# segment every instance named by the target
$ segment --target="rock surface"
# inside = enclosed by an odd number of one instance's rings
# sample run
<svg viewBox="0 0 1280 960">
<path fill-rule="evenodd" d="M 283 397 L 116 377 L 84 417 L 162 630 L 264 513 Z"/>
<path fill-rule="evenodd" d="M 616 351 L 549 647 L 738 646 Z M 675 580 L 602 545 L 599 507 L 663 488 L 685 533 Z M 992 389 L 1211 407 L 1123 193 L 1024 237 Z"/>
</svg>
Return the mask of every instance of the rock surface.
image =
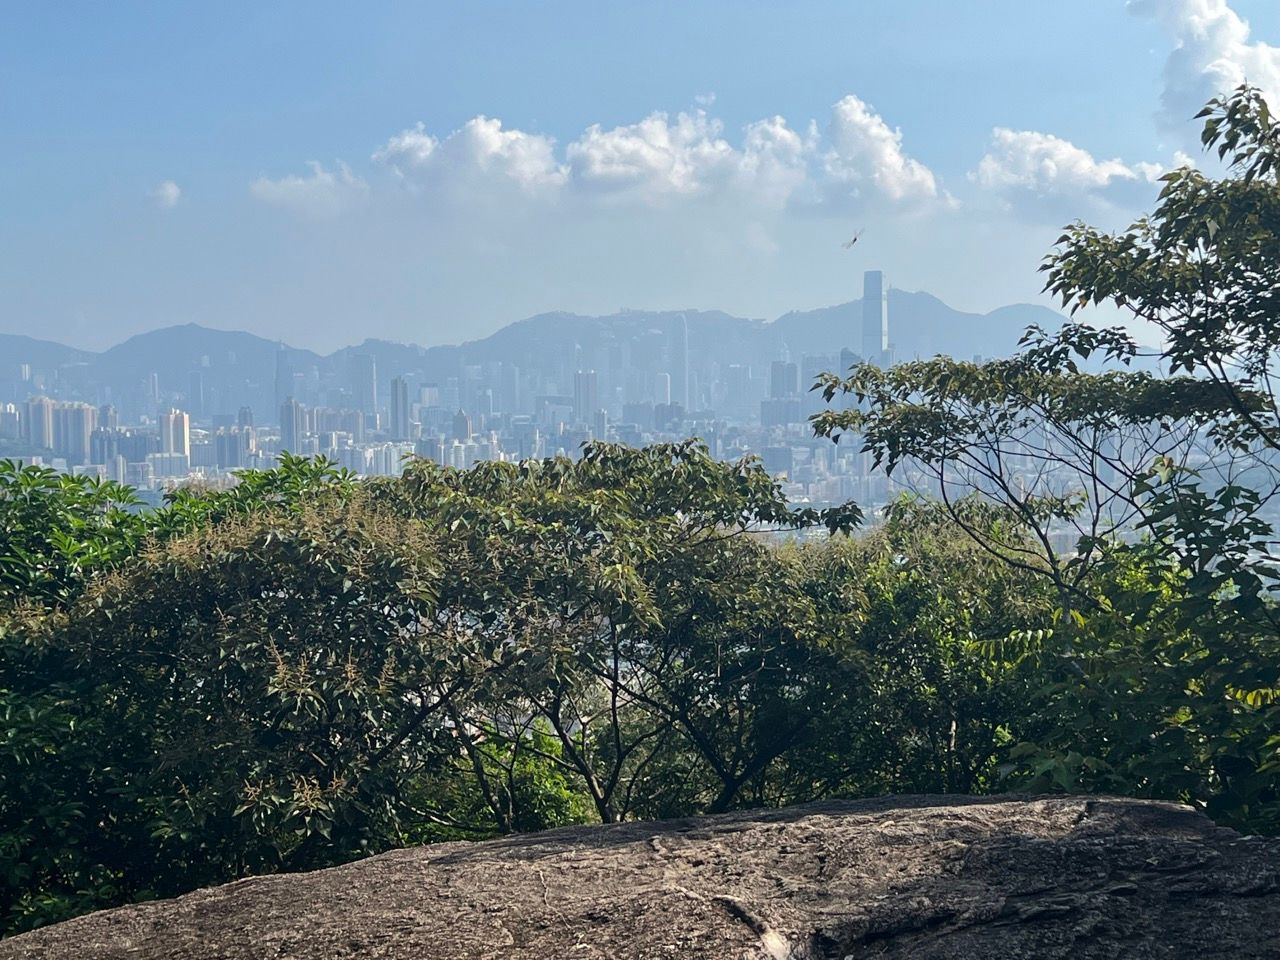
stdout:
<svg viewBox="0 0 1280 960">
<path fill-rule="evenodd" d="M 473 844 L 457 843 L 403 850 L 310 874 L 252 878 L 168 900 L 105 911 L 0 942 L 0 959 L 215 958 L 219 960 L 409 958 L 751 958 L 805 960 L 856 958 L 1191 958 L 1280 957 L 1280 840 L 1241 838 L 1182 806 L 1129 799 L 898 797 L 653 823 L 564 829 Z"/>
</svg>

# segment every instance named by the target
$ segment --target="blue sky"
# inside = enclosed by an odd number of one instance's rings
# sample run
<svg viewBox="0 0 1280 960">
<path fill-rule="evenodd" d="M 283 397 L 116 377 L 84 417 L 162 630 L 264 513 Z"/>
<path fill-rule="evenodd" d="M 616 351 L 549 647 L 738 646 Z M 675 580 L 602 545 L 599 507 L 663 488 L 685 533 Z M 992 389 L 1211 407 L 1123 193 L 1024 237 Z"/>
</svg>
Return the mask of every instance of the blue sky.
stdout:
<svg viewBox="0 0 1280 960">
<path fill-rule="evenodd" d="M 961 308 L 981 310 L 1038 296 L 1035 266 L 1065 221 L 1079 217 L 1118 226 L 1152 203 L 1152 176 L 1195 153 L 1194 110 L 1213 91 L 1244 76 L 1280 93 L 1279 4 L 1271 0 L 903 0 L 635 3 L 472 2 L 464 3 L 7 4 L 0 12 L 0 328 L 99 348 L 147 328 L 189 321 L 247 330 L 324 350 L 371 335 L 430 344 L 459 341 L 544 309 L 608 312 L 619 307 L 720 308 L 755 317 L 857 297 L 863 268 L 883 267 L 895 285 L 934 292 Z M 859 227 L 864 239 L 849 253 L 838 242 Z"/>
</svg>

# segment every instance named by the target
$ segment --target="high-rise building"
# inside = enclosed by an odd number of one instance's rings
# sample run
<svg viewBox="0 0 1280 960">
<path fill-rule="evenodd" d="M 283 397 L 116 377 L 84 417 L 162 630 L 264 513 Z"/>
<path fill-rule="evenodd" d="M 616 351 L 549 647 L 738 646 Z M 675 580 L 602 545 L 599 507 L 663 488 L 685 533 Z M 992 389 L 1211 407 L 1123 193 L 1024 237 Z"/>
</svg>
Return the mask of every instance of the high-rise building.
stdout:
<svg viewBox="0 0 1280 960">
<path fill-rule="evenodd" d="M 862 356 L 865 361 L 883 366 L 886 365 L 889 340 L 887 298 L 887 292 L 883 272 L 877 270 L 864 272 L 864 287 L 862 303 L 863 312 L 862 325 Z"/>
<path fill-rule="evenodd" d="M 349 372 L 352 394 L 357 410 L 365 414 L 376 414 L 378 410 L 377 377 L 376 360 L 372 354 L 352 354 L 349 359 Z"/>
<path fill-rule="evenodd" d="M 574 376 L 574 413 L 575 421 L 582 424 L 590 423 L 593 416 L 598 407 L 598 380 L 596 372 L 592 370 L 585 371 L 579 370 Z"/>
<path fill-rule="evenodd" d="M 674 320 L 668 332 L 668 369 L 670 376 L 670 402 L 687 407 L 689 402 L 689 364 L 687 320 L 685 314 L 680 314 Z"/>
<path fill-rule="evenodd" d="M 247 406 L 243 406 L 239 408 L 237 416 L 237 426 L 242 428 L 254 426 L 253 414 L 251 408 Z"/>
<path fill-rule="evenodd" d="M 472 434 L 472 423 L 470 418 L 465 411 L 459 409 L 453 419 L 453 439 L 465 442 L 469 440 Z"/>
<path fill-rule="evenodd" d="M 799 369 L 797 364 L 782 360 L 776 360 L 771 363 L 770 372 L 770 398 L 777 399 L 793 397 L 799 395 Z"/>
<path fill-rule="evenodd" d="M 165 454 L 180 454 L 189 458 L 190 454 L 190 419 L 188 413 L 174 408 L 159 416 L 160 453 Z"/>
<path fill-rule="evenodd" d="M 39 449 L 54 449 L 54 401 L 48 397 L 38 396 L 26 401 L 23 419 L 25 438 L 32 447 Z"/>
<path fill-rule="evenodd" d="M 17 440 L 22 438 L 22 415 L 17 405 L 12 403 L 0 403 L 0 439 L 6 439 Z"/>
<path fill-rule="evenodd" d="M 410 417 L 408 382 L 402 377 L 394 377 L 390 384 L 390 431 L 392 440 L 406 440 L 410 438 Z"/>
<path fill-rule="evenodd" d="M 65 457 L 70 465 L 81 465 L 89 462 L 92 435 L 97 425 L 97 408 L 87 403 L 57 403 L 54 408 L 54 448 L 57 453 Z"/>
<path fill-rule="evenodd" d="M 225 428 L 218 431 L 214 439 L 216 463 L 218 467 L 226 469 L 236 469 L 248 466 L 253 455 L 256 451 L 256 434 L 251 426 L 243 427 Z"/>
<path fill-rule="evenodd" d="M 127 462 L 134 463 L 145 461 L 148 455 L 159 452 L 160 440 L 158 434 L 149 431 L 116 430 L 112 439 L 101 441 L 107 445 L 104 449 L 110 452 L 113 446 L 116 455 L 124 457 Z M 103 462 L 95 457 L 93 462 Z"/>
<path fill-rule="evenodd" d="M 94 463 L 109 464 L 121 455 L 119 442 L 120 430 L 100 426 L 93 431 L 90 440 L 90 461 Z"/>
<path fill-rule="evenodd" d="M 303 407 L 293 397 L 288 397 L 280 407 L 280 450 L 298 454 L 302 453 L 302 441 L 306 433 L 305 424 L 305 413 Z"/>
</svg>

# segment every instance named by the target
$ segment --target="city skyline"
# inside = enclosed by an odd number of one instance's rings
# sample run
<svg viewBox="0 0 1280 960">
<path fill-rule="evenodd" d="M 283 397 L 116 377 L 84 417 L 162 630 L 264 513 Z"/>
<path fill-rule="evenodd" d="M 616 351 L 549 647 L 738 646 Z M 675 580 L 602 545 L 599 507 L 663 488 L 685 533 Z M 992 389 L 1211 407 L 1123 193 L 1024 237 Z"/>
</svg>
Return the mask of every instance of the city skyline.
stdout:
<svg viewBox="0 0 1280 960">
<path fill-rule="evenodd" d="M 866 361 L 891 365 L 897 332 L 913 344 L 911 328 L 936 331 L 947 325 L 928 309 L 947 308 L 926 295 L 894 291 L 879 269 L 863 273 L 863 295 L 813 327 L 814 318 L 794 313 L 766 326 L 724 315 L 630 314 L 582 321 L 565 329 L 533 319 L 508 326 L 497 344 L 427 350 L 368 341 L 325 358 L 240 334 L 240 352 L 213 347 L 215 331 L 177 328 L 155 334 L 206 336 L 186 349 L 128 358 L 121 381 L 74 357 L 63 363 L 21 361 L 0 372 L 0 448 L 4 455 L 129 484 L 151 501 L 183 483 L 231 484 L 238 469 L 273 467 L 283 455 L 324 456 L 359 475 L 395 475 L 410 455 L 464 470 L 481 461 L 576 456 L 587 441 L 602 440 L 635 446 L 698 436 L 719 459 L 756 455 L 799 501 L 884 503 L 896 487 L 852 447 L 837 448 L 814 436 L 807 419 L 825 405 L 809 388 L 817 374 Z M 1003 321 L 1004 347 L 1013 349 L 1016 322 L 1053 324 L 1059 315 L 1008 308 L 1014 316 Z M 986 341 L 962 331 L 974 345 Z"/>
</svg>

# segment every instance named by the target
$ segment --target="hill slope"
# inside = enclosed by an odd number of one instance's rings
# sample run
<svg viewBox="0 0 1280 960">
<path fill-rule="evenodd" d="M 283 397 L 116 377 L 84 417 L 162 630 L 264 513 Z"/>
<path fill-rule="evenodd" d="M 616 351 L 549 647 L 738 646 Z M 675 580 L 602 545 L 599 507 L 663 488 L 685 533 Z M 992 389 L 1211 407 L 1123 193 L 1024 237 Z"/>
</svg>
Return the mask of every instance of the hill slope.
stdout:
<svg viewBox="0 0 1280 960">
<path fill-rule="evenodd" d="M 775 960 L 863 957 L 942 960 L 1014 957 L 1053 958 L 1270 957 L 1280 934 L 1280 840 L 1241 839 L 1184 807 L 1153 802 L 1075 798 L 946 798 L 884 798 L 657 823 L 566 829 L 475 844 L 457 843 L 398 851 L 312 874 L 247 879 L 180 898 L 103 912 L 0 942 L 0 958 L 175 960 L 287 957 L 299 960 L 446 958 L 763 958 Z"/>
<path fill-rule="evenodd" d="M 1020 304 L 1002 307 L 985 314 L 968 313 L 954 309 L 928 293 L 890 289 L 889 296 L 890 338 L 897 360 L 906 360 L 943 354 L 967 361 L 977 354 L 985 357 L 1004 356 L 1014 353 L 1019 339 L 1029 325 L 1035 324 L 1054 330 L 1064 321 L 1062 315 L 1043 306 Z M 849 346 L 856 351 L 860 344 L 862 301 L 857 300 L 839 305 L 783 315 L 772 325 L 782 336 L 793 353 L 830 351 L 832 347 Z"/>
<path fill-rule="evenodd" d="M 96 354 L 51 341 L 37 339 L 25 335 L 0 333 L 0 358 L 4 358 L 4 363 L 30 363 L 35 369 L 53 369 L 66 364 L 90 362 Z M 0 375 L 10 375 L 10 371 L 2 370 Z"/>
</svg>

